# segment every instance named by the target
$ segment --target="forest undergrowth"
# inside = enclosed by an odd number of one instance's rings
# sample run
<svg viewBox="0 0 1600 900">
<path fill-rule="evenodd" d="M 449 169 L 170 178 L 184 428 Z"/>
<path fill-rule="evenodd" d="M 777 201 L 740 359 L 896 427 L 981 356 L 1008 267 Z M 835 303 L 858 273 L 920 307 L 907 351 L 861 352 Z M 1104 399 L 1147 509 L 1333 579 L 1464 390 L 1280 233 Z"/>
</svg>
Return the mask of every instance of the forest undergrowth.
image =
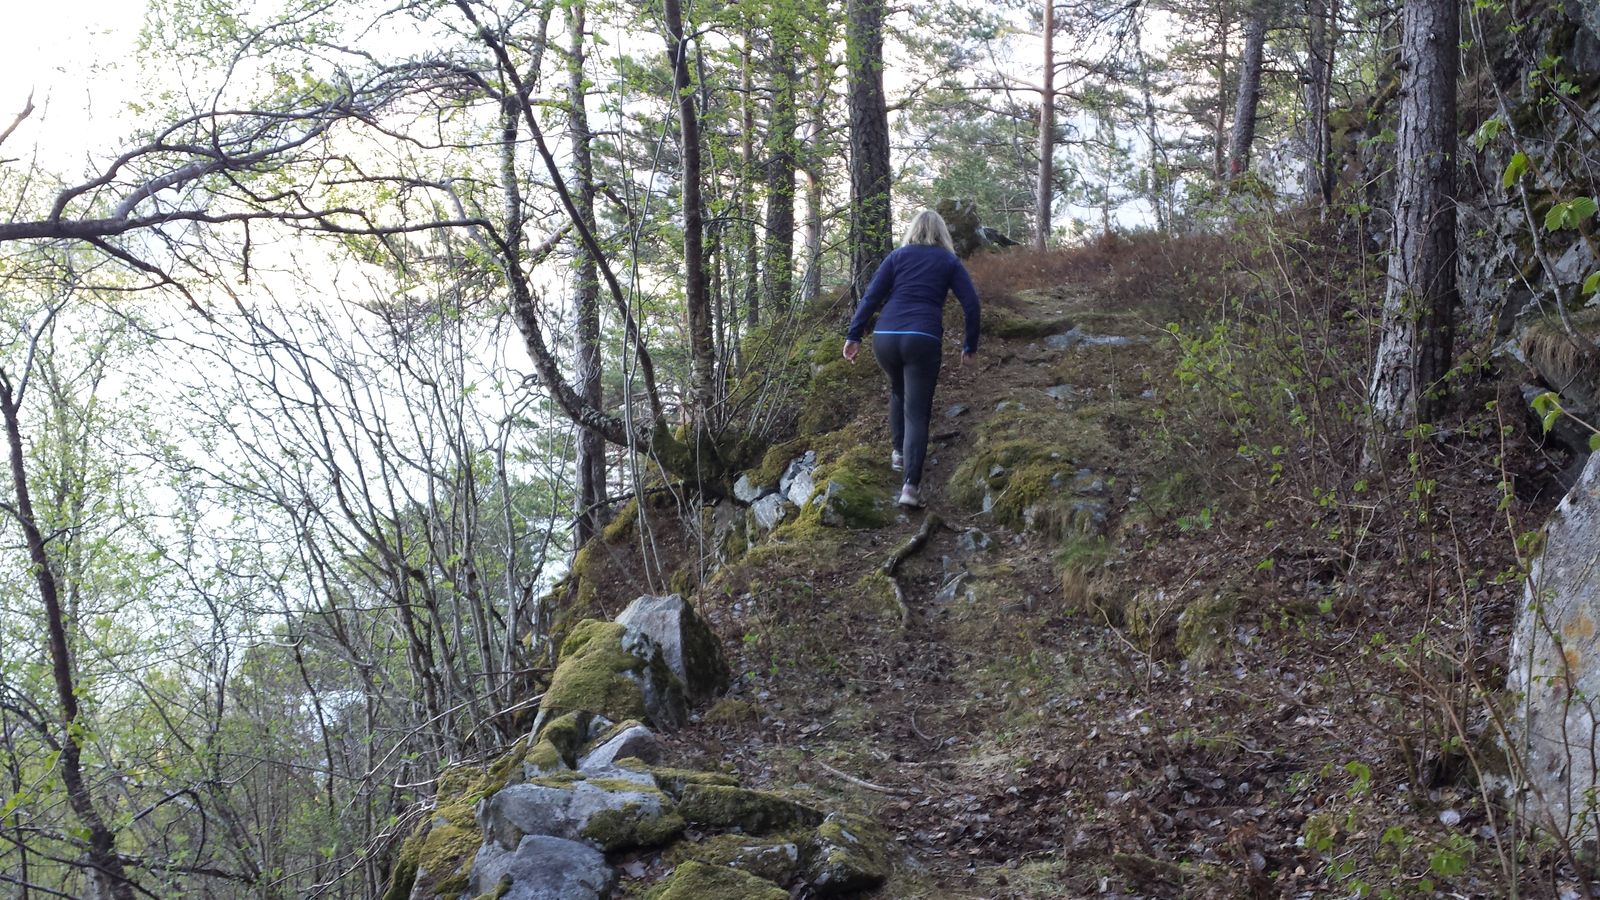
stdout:
<svg viewBox="0 0 1600 900">
<path fill-rule="evenodd" d="M 735 658 L 735 689 L 676 739 L 681 755 L 699 765 L 731 764 L 747 781 L 800 788 L 882 818 L 908 858 L 882 896 L 904 897 L 1555 896 L 1572 889 L 1573 849 L 1529 840 L 1507 816 L 1489 785 L 1505 769 L 1494 708 L 1532 531 L 1560 497 L 1565 456 L 1542 447 L 1481 339 L 1463 334 L 1453 413 L 1388 456 L 1364 462 L 1362 368 L 1381 290 L 1373 258 L 1333 251 L 1332 227 L 1275 219 L 1220 237 L 1110 239 L 1074 250 L 984 257 L 972 262 L 991 335 L 976 367 L 948 369 L 936 401 L 930 507 L 944 525 L 899 571 L 903 606 L 878 573 L 885 558 L 925 523 L 920 514 L 859 531 L 789 527 L 708 578 L 699 601 Z M 833 438 L 855 447 L 887 446 L 876 393 Z M 869 477 L 889 481 L 886 450 Z"/>
</svg>

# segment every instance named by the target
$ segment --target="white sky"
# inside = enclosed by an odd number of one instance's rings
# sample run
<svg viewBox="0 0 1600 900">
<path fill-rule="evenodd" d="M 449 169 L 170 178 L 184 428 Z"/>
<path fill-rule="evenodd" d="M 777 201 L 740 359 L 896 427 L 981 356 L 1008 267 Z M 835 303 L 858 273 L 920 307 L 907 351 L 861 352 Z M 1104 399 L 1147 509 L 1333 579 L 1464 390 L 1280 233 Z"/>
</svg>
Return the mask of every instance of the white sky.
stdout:
<svg viewBox="0 0 1600 900">
<path fill-rule="evenodd" d="M 141 0 L 0 0 L 0 123 L 0 131 L 10 124 L 32 91 L 36 110 L 27 123 L 6 143 L 6 157 L 18 157 L 38 148 L 41 162 L 65 175 L 79 174 L 88 152 L 110 145 L 126 129 L 115 127 L 139 86 L 139 61 L 134 54 L 147 3 Z"/>
</svg>

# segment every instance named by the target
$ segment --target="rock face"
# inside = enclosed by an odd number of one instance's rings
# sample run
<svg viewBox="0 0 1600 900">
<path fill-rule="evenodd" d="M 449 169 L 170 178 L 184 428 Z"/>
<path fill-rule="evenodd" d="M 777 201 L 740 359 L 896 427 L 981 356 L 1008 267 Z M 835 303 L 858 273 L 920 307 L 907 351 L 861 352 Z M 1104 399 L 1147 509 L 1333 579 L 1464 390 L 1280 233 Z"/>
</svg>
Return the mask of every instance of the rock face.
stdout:
<svg viewBox="0 0 1600 900">
<path fill-rule="evenodd" d="M 659 648 L 668 667 L 687 689 L 691 700 L 705 699 L 727 688 L 730 673 L 717 637 L 681 595 L 673 594 L 659 597 L 641 596 L 634 600 L 615 621 L 625 627 L 629 636 L 636 640 L 642 636 Z"/>
<path fill-rule="evenodd" d="M 1595 765 L 1597 717 L 1593 699 L 1600 695 L 1600 526 L 1600 455 L 1592 456 L 1579 479 L 1547 523 L 1544 550 L 1533 562 L 1525 587 L 1508 665 L 1508 689 L 1517 699 L 1514 727 L 1517 754 L 1524 761 L 1516 798 L 1524 807 L 1523 815 L 1544 828 L 1567 834 L 1576 843 L 1595 837 Z M 1570 833 L 1581 826 L 1584 835 Z"/>
<path fill-rule="evenodd" d="M 481 849 L 475 862 L 468 892 L 473 896 L 485 894 L 508 900 L 594 900 L 610 896 L 616 881 L 616 873 L 607 863 L 602 853 L 582 843 L 547 836 L 532 835 L 522 838 L 513 851 L 491 843 Z M 503 893 L 496 893 L 503 881 L 507 885 Z"/>
<path fill-rule="evenodd" d="M 662 844 L 682 830 L 685 824 L 663 792 L 632 780 L 602 779 L 560 784 L 527 783 L 507 786 L 489 799 L 479 810 L 479 825 L 488 843 L 498 844 L 502 848 L 515 848 L 526 835 L 540 835 L 587 842 L 605 851 Z"/>
</svg>

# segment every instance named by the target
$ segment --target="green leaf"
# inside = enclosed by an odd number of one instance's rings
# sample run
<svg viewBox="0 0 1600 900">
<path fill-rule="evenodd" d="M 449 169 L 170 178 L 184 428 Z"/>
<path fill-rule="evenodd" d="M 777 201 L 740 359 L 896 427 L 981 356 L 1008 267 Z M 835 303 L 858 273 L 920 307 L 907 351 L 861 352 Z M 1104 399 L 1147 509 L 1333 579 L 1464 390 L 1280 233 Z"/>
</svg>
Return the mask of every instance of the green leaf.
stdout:
<svg viewBox="0 0 1600 900">
<path fill-rule="evenodd" d="M 1600 204 L 1595 198 L 1584 196 L 1570 201 L 1571 223 L 1570 227 L 1576 228 L 1584 221 L 1594 217 L 1600 210 Z"/>
<path fill-rule="evenodd" d="M 1588 443 L 1588 447 L 1591 452 L 1600 451 L 1600 432 L 1598 432 L 1589 434 Z"/>
<path fill-rule="evenodd" d="M 1496 116 L 1484 121 L 1472 136 L 1471 140 L 1475 148 L 1481 151 L 1500 134 L 1504 126 L 1504 121 Z"/>
<path fill-rule="evenodd" d="M 1524 152 L 1518 151 L 1509 160 L 1502 177 L 1503 187 L 1509 189 L 1527 172 L 1530 161 Z"/>
<path fill-rule="evenodd" d="M 1596 271 L 1587 277 L 1583 283 L 1582 288 L 1582 294 L 1587 295 L 1593 294 L 1600 290 L 1600 271 Z"/>
</svg>

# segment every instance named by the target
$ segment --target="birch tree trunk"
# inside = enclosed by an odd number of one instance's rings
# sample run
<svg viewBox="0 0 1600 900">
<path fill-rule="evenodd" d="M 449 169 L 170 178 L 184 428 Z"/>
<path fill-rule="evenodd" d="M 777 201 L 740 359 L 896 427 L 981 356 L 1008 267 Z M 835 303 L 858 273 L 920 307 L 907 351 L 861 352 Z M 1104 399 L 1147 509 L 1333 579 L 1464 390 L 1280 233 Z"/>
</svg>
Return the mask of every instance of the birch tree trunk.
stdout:
<svg viewBox="0 0 1600 900">
<path fill-rule="evenodd" d="M 1402 77 L 1393 226 L 1381 334 L 1369 394 L 1378 442 L 1437 414 L 1452 353 L 1454 308 L 1458 300 L 1456 269 L 1455 145 L 1457 137 L 1456 79 L 1458 71 L 1459 12 L 1456 0 L 1408 0 L 1403 9 L 1401 52 Z"/>
<path fill-rule="evenodd" d="M 882 75 L 885 0 L 847 0 L 847 41 L 848 97 L 851 155 L 851 207 L 850 228 L 852 297 L 858 299 L 892 245 L 890 196 L 891 180 L 888 123 Z"/>
<path fill-rule="evenodd" d="M 1266 13 L 1259 9 L 1252 12 L 1245 29 L 1245 43 L 1241 60 L 1234 118 L 1229 145 L 1229 178 L 1236 177 L 1249 170 L 1250 155 L 1255 136 L 1260 94 L 1267 21 Z"/>
</svg>

